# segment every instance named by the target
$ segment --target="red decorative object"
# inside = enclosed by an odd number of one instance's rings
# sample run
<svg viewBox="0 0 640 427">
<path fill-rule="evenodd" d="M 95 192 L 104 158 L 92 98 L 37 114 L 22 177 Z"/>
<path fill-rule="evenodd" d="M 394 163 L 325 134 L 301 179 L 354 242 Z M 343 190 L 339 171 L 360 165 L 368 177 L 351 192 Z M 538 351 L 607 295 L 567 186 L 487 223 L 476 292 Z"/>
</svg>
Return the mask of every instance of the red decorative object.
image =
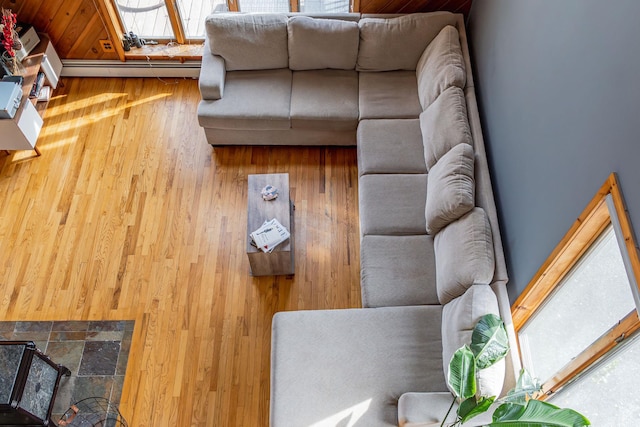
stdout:
<svg viewBox="0 0 640 427">
<path fill-rule="evenodd" d="M 15 57 L 14 44 L 14 38 L 15 34 L 14 30 L 17 20 L 17 15 L 13 13 L 10 9 L 6 9 L 2 8 L 2 17 L 0 22 L 2 25 L 2 44 L 5 50 L 11 58 Z"/>
</svg>

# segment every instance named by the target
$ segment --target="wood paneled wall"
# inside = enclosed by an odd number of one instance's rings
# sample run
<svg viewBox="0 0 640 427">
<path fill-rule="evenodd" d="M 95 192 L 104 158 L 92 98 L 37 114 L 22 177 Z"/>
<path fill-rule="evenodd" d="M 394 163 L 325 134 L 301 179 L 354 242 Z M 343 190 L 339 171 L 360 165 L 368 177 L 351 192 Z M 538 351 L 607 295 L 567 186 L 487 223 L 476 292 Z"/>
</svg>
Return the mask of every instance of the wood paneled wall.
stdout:
<svg viewBox="0 0 640 427">
<path fill-rule="evenodd" d="M 107 31 L 93 0 L 0 0 L 0 6 L 10 9 L 18 15 L 18 21 L 31 24 L 40 32 L 48 33 L 60 57 L 68 59 L 118 59 L 116 52 L 104 52 L 98 40 L 109 39 Z"/>
<path fill-rule="evenodd" d="M 359 0 L 359 12 L 364 13 L 409 13 L 424 12 L 441 11 L 439 10 L 468 14 L 473 0 L 414 0 L 410 1 L 402 0 Z"/>
</svg>

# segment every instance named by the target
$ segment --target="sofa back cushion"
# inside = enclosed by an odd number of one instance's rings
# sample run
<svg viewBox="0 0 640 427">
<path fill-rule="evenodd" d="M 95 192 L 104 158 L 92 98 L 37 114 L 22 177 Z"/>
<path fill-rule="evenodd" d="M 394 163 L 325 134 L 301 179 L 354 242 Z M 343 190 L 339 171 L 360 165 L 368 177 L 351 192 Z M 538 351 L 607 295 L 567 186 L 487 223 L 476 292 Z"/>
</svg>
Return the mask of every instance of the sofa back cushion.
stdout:
<svg viewBox="0 0 640 427">
<path fill-rule="evenodd" d="M 440 158 L 455 146 L 462 143 L 473 145 L 473 141 L 467 116 L 466 100 L 463 90 L 458 87 L 453 86 L 448 88 L 430 105 L 420 114 L 420 127 L 422 136 L 426 168 L 430 170 Z"/>
<path fill-rule="evenodd" d="M 429 170 L 425 211 L 426 227 L 427 233 L 433 235 L 452 222 L 456 220 L 473 208 L 475 204 L 474 153 L 473 148 L 467 144 L 457 144 Z"/>
<path fill-rule="evenodd" d="M 289 62 L 287 36 L 287 16 L 283 14 L 250 14 L 224 13 L 222 14 L 211 14 L 206 18 L 205 25 L 211 53 L 223 57 L 227 71 L 242 70 L 253 70 L 287 68 Z"/>
<path fill-rule="evenodd" d="M 455 24 L 457 16 L 449 12 L 436 12 L 434 13 L 416 13 L 388 19 L 380 18 L 363 18 L 359 21 L 360 33 L 360 44 L 357 62 L 357 71 L 376 71 L 415 70 L 419 59 L 424 50 L 444 26 Z"/>
<path fill-rule="evenodd" d="M 331 69 L 354 70 L 357 58 L 359 39 L 359 30 L 357 22 L 334 19 L 317 19 L 304 16 L 295 16 L 290 18 L 287 24 L 289 57 L 289 67 L 293 70 Z"/>
<path fill-rule="evenodd" d="M 435 235 L 434 242 L 434 249 L 436 265 L 436 283 L 438 298 L 442 305 L 462 295 L 471 286 L 475 284 L 490 284 L 493 278 L 495 266 L 493 245 L 491 228 L 486 214 L 482 208 L 476 207 L 459 219 L 451 223 Z"/>
<path fill-rule="evenodd" d="M 424 110 L 446 89 L 452 86 L 464 88 L 466 83 L 466 72 L 458 32 L 456 28 L 450 25 L 443 28 L 425 49 L 418 62 L 416 69 L 419 99 Z"/>
<path fill-rule="evenodd" d="M 456 350 L 466 344 L 470 345 L 473 329 L 482 316 L 489 314 L 500 315 L 497 298 L 490 286 L 482 285 L 473 285 L 461 296 L 454 299 L 443 307 L 441 329 L 442 333 L 443 369 L 448 378 L 449 363 Z M 490 367 L 477 371 L 477 394 L 484 396 L 501 396 L 506 370 L 505 360 L 503 359 Z"/>
</svg>

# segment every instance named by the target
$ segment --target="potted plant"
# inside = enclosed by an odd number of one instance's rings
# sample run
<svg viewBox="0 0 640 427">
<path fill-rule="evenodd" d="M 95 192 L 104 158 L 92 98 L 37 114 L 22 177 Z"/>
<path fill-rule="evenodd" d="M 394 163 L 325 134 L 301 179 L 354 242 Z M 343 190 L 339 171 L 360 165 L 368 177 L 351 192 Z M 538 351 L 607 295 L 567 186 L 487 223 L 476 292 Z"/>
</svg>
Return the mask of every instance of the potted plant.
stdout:
<svg viewBox="0 0 640 427">
<path fill-rule="evenodd" d="M 18 36 L 15 31 L 15 27 L 17 20 L 17 16 L 9 9 L 2 8 L 2 15 L 0 18 L 0 28 L 2 39 L 2 45 L 3 49 L 2 56 L 2 60 L 10 73 L 14 74 L 18 72 L 18 62 L 16 57 L 15 50 L 22 48 Z"/>
<path fill-rule="evenodd" d="M 491 408 L 495 408 L 489 427 L 511 426 L 536 427 L 581 427 L 591 425 L 588 419 L 572 409 L 562 409 L 548 403 L 535 399 L 541 390 L 540 384 L 529 375 L 525 369 L 521 371 L 516 387 L 503 398 L 497 400 L 495 396 L 479 396 L 476 384 L 476 372 L 489 367 L 505 357 L 509 350 L 509 343 L 503 321 L 497 315 L 489 314 L 482 317 L 474 328 L 470 345 L 466 345 L 457 350 L 450 361 L 447 381 L 455 396 L 451 406 L 444 419 L 446 420 L 456 401 L 459 401 L 455 422 L 449 426 L 458 426 Z M 443 420 L 441 427 L 446 424 Z"/>
</svg>

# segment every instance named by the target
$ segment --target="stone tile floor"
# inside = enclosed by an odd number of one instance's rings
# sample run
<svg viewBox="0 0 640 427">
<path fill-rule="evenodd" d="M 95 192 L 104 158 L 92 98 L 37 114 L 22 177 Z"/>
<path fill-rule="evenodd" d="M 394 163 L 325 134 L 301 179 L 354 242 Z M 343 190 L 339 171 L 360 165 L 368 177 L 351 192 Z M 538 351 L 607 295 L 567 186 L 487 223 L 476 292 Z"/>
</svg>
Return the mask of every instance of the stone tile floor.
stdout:
<svg viewBox="0 0 640 427">
<path fill-rule="evenodd" d="M 53 362 L 67 367 L 72 373 L 71 377 L 62 377 L 52 415 L 52 420 L 57 422 L 71 404 L 90 397 L 99 397 L 107 399 L 113 404 L 119 405 L 135 321 L 63 321 L 61 322 L 0 322 L 0 340 L 23 341 L 33 341 L 39 350 L 51 358 Z"/>
</svg>

